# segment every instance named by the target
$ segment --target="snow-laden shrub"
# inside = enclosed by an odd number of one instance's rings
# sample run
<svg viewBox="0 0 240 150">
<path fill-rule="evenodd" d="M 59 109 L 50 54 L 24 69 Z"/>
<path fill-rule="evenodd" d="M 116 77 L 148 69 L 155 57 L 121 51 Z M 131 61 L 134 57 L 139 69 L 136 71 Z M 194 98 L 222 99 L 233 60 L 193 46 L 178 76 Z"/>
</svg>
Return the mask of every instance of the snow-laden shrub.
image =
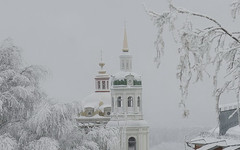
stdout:
<svg viewBox="0 0 240 150">
<path fill-rule="evenodd" d="M 76 149 L 76 150 L 81 147 L 83 150 L 83 146 L 85 148 L 83 145 L 84 141 L 85 143 L 84 137 L 85 139 L 85 133 L 77 127 L 73 129 L 70 133 L 66 134 L 59 139 L 59 143 L 60 143 L 61 150 L 69 150 Z"/>
<path fill-rule="evenodd" d="M 54 137 L 54 138 L 58 139 L 64 135 L 66 135 L 72 131 L 76 126 L 75 118 L 74 118 L 78 112 L 79 112 L 78 107 L 79 104 L 55 103 L 53 105 L 53 103 L 49 101 L 45 101 L 36 109 L 35 110 L 33 116 L 27 121 L 27 125 L 32 132 L 37 134 L 39 137 L 44 136 Z"/>
<path fill-rule="evenodd" d="M 0 136 L 0 150 L 16 150 L 17 148 L 17 142 L 10 134 L 6 133 Z"/>
<path fill-rule="evenodd" d="M 25 150 L 59 150 L 59 145 L 58 141 L 55 140 L 51 138 L 47 137 L 42 137 L 38 140 L 36 140 L 29 143 L 30 144 L 23 149 Z"/>
<path fill-rule="evenodd" d="M 99 146 L 96 142 L 92 141 L 87 141 L 89 140 L 85 141 L 84 140 L 83 147 L 84 147 L 88 150 L 101 150 Z"/>
<path fill-rule="evenodd" d="M 119 147 L 120 147 L 119 142 L 120 141 L 119 130 L 116 128 L 115 128 L 95 127 L 94 128 L 90 128 L 88 133 L 86 133 L 84 129 L 79 128 L 75 128 L 71 133 L 67 134 L 60 139 L 59 141 L 61 149 L 62 150 L 70 150 L 74 149 L 79 150 L 77 149 L 98 150 L 120 150 Z"/>
<path fill-rule="evenodd" d="M 95 127 L 89 132 L 87 138 L 91 141 L 96 141 L 94 142 L 98 143 L 99 149 L 105 149 L 109 150 L 113 149 L 118 150 L 120 146 L 119 144 L 120 139 L 120 135 L 119 130 L 118 128 L 106 127 Z"/>
</svg>

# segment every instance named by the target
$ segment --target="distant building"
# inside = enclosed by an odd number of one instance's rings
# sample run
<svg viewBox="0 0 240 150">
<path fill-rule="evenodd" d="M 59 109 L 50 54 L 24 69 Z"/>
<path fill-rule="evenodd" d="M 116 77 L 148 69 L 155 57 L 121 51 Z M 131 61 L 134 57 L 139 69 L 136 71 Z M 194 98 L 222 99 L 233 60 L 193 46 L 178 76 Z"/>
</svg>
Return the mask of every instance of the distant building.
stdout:
<svg viewBox="0 0 240 150">
<path fill-rule="evenodd" d="M 109 78 L 110 80 L 110 75 L 107 74 L 105 70 L 103 70 L 105 63 L 101 61 L 98 65 L 102 68 L 101 69 L 95 77 L 95 92 L 86 97 L 81 101 L 82 111 L 77 119 L 78 123 L 79 121 L 80 126 L 86 127 L 93 126 L 106 125 L 109 120 L 110 120 L 111 110 L 111 99 L 110 86 L 109 88 L 110 83 Z"/>
<path fill-rule="evenodd" d="M 219 116 L 219 127 L 211 130 L 207 132 L 202 133 L 198 136 L 196 138 L 192 139 L 189 141 L 187 141 L 187 145 L 192 148 L 196 150 L 240 150 L 240 133 L 239 118 L 237 106 L 239 106 L 235 103 L 231 104 L 225 105 L 220 106 L 219 111 L 220 111 Z"/>
</svg>

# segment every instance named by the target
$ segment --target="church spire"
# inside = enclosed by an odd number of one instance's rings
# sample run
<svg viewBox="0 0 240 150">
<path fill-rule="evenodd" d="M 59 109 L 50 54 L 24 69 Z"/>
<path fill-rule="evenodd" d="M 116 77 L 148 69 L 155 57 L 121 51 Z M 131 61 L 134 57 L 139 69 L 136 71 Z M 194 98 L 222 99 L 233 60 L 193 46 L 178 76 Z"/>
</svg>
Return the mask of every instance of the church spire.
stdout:
<svg viewBox="0 0 240 150">
<path fill-rule="evenodd" d="M 128 52 L 129 49 L 128 48 L 127 36 L 126 27 L 126 23 L 124 26 L 124 34 L 123 47 L 122 51 L 124 52 Z"/>
<path fill-rule="evenodd" d="M 123 53 L 120 56 L 120 67 L 121 71 L 130 72 L 131 72 L 132 68 L 132 57 L 129 53 L 127 38 L 126 25 L 124 27 L 124 35 L 123 46 L 123 50 L 122 48 Z"/>
</svg>

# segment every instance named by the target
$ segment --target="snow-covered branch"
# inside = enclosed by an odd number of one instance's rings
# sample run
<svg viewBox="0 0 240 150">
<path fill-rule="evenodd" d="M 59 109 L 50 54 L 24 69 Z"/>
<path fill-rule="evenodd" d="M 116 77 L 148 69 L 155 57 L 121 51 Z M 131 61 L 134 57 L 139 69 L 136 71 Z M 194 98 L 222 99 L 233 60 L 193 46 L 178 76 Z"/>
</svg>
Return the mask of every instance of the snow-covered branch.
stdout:
<svg viewBox="0 0 240 150">
<path fill-rule="evenodd" d="M 233 18 L 236 19 L 237 15 L 240 14 L 240 0 L 234 0 L 231 5 L 231 9 L 232 9 L 231 13 Z"/>
<path fill-rule="evenodd" d="M 188 115 L 188 110 L 186 108 L 185 100 L 187 99 L 189 86 L 192 81 L 195 82 L 202 81 L 205 76 L 213 78 L 213 92 L 216 98 L 216 105 L 217 109 L 219 103 L 221 94 L 227 91 L 237 89 L 238 85 L 236 83 L 240 77 L 238 74 L 240 66 L 240 39 L 239 32 L 237 31 L 232 32 L 224 27 L 215 19 L 206 15 L 185 10 L 176 7 L 170 3 L 169 6 L 169 11 L 159 14 L 152 11 L 146 11 L 151 17 L 158 30 L 157 37 L 155 43 L 157 51 L 155 61 L 159 67 L 165 48 L 165 42 L 163 37 L 163 33 L 166 27 L 172 33 L 174 41 L 179 44 L 178 50 L 179 58 L 177 77 L 180 83 L 180 89 L 182 97 L 179 104 L 184 107 L 184 116 Z M 232 4 L 232 9 L 235 16 L 239 12 L 240 0 L 235 0 Z M 192 17 L 197 18 L 201 21 L 209 21 L 209 25 L 205 26 L 192 21 Z M 223 77 L 219 77 L 219 72 L 223 72 L 224 69 L 226 73 Z M 224 81 L 223 85 L 219 84 L 219 81 Z M 211 67 L 215 67 L 214 71 L 210 70 Z"/>
<path fill-rule="evenodd" d="M 179 9 L 174 6 L 171 4 L 170 5 L 170 10 L 171 8 L 173 9 L 177 12 L 183 14 L 185 14 L 198 17 L 204 18 L 214 23 L 220 28 L 217 29 L 221 30 L 229 36 L 234 40 L 239 43 L 240 43 L 239 39 L 234 36 L 230 33 L 224 28 L 222 26 L 219 22 L 212 18 L 206 15 L 196 13 L 184 10 Z"/>
</svg>

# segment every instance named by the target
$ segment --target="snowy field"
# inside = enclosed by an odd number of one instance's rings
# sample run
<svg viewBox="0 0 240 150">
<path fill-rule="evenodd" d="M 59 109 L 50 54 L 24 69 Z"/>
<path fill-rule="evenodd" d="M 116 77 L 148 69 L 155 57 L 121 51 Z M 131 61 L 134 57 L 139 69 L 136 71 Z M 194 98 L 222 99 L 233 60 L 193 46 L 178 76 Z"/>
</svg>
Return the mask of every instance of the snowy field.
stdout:
<svg viewBox="0 0 240 150">
<path fill-rule="evenodd" d="M 150 127 L 150 150 L 177 150 L 175 149 L 182 150 L 191 150 L 185 145 L 185 141 L 194 137 L 200 133 L 200 132 L 209 130 L 209 128 L 190 128 L 174 129 L 170 129 L 155 127 Z"/>
</svg>

